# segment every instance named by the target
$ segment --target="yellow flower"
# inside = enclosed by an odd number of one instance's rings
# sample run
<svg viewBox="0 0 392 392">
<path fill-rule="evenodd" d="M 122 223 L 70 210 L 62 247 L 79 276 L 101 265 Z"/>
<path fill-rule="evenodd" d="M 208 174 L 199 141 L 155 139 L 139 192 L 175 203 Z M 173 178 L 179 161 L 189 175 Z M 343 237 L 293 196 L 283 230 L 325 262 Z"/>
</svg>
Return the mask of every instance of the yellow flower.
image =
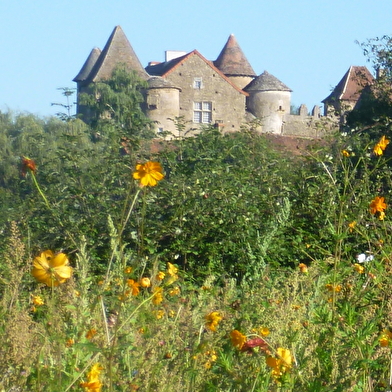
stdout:
<svg viewBox="0 0 392 392">
<path fill-rule="evenodd" d="M 380 212 L 379 216 L 379 220 L 384 220 L 385 216 L 385 212 L 383 211 L 381 212 Z"/>
<path fill-rule="evenodd" d="M 356 221 L 353 221 L 348 224 L 349 230 L 349 232 L 352 232 L 356 225 Z"/>
<path fill-rule="evenodd" d="M 382 137 L 379 141 L 375 146 L 373 150 L 374 154 L 378 156 L 381 156 L 386 148 L 390 141 L 384 136 L 382 136 Z"/>
<path fill-rule="evenodd" d="M 206 322 L 205 327 L 206 325 L 206 328 L 214 332 L 215 332 L 217 327 L 219 323 L 223 318 L 218 311 L 214 311 L 205 316 Z"/>
<path fill-rule="evenodd" d="M 157 275 L 156 276 L 156 280 L 161 281 L 165 278 L 165 273 L 163 271 L 159 271 Z"/>
<path fill-rule="evenodd" d="M 270 333 L 269 329 L 266 327 L 261 327 L 259 331 L 261 335 L 261 336 L 265 337 L 269 335 Z"/>
<path fill-rule="evenodd" d="M 100 382 L 99 377 L 102 369 L 103 369 L 101 365 L 99 363 L 95 363 L 89 373 L 88 372 L 87 377 L 88 381 L 80 384 L 85 390 L 87 392 L 100 392 L 103 384 Z"/>
<path fill-rule="evenodd" d="M 129 266 L 127 266 L 126 268 L 125 266 L 124 273 L 126 274 L 130 274 L 132 272 L 133 268 Z"/>
<path fill-rule="evenodd" d="M 151 282 L 149 278 L 147 277 L 145 277 L 140 280 L 140 286 L 144 288 L 147 288 L 151 286 Z"/>
<path fill-rule="evenodd" d="M 156 186 L 158 182 L 164 178 L 163 171 L 161 164 L 158 162 L 149 161 L 144 164 L 136 164 L 136 170 L 133 174 L 133 178 L 140 181 L 140 185 L 144 187 L 145 186 Z"/>
<path fill-rule="evenodd" d="M 386 208 L 387 208 L 387 204 L 385 202 L 385 198 L 383 197 L 379 197 L 377 196 L 371 201 L 370 206 L 370 212 L 373 216 L 374 215 L 378 212 L 383 213 Z"/>
<path fill-rule="evenodd" d="M 141 285 L 137 282 L 136 282 L 132 279 L 128 279 L 127 282 L 128 285 L 131 289 L 133 297 L 134 296 L 138 295 L 140 291 L 139 286 Z"/>
<path fill-rule="evenodd" d="M 167 273 L 171 276 L 176 276 L 178 272 L 178 268 L 171 263 L 169 261 L 167 264 Z"/>
<path fill-rule="evenodd" d="M 276 357 L 266 357 L 266 365 L 272 368 L 271 375 L 276 379 L 281 377 L 285 373 L 289 372 L 292 366 L 293 358 L 290 350 L 282 348 L 278 348 L 276 352 Z"/>
<path fill-rule="evenodd" d="M 152 300 L 153 304 L 157 305 L 161 303 L 163 300 L 163 289 L 160 287 L 155 287 L 154 290 L 155 295 L 154 296 Z"/>
<path fill-rule="evenodd" d="M 390 330 L 386 329 L 384 329 L 379 339 L 379 342 L 382 347 L 386 347 L 389 346 L 390 341 L 392 337 L 392 333 Z"/>
<path fill-rule="evenodd" d="M 160 319 L 165 315 L 165 311 L 163 310 L 159 310 L 154 314 L 156 314 L 156 318 L 159 319 Z"/>
<path fill-rule="evenodd" d="M 180 294 L 180 292 L 181 292 L 179 287 L 177 287 L 179 286 L 175 287 L 169 291 L 169 295 L 171 296 L 175 296 Z"/>
<path fill-rule="evenodd" d="M 247 339 L 246 336 L 237 330 L 233 330 L 230 334 L 230 336 L 231 342 L 233 346 L 239 348 L 237 349 L 241 349 L 245 343 Z"/>
<path fill-rule="evenodd" d="M 32 295 L 32 300 L 33 304 L 37 306 L 41 306 L 44 305 L 44 300 L 39 296 Z"/>
<path fill-rule="evenodd" d="M 325 287 L 326 287 L 328 291 L 333 292 L 340 292 L 342 288 L 341 285 L 337 285 L 335 286 L 331 284 L 326 284 Z"/>
<path fill-rule="evenodd" d="M 359 273 L 359 274 L 363 274 L 365 272 L 365 268 L 361 265 L 357 263 L 355 263 L 354 266 L 355 271 Z"/>
<path fill-rule="evenodd" d="M 342 150 L 341 152 L 344 157 L 350 157 L 350 153 L 346 150 Z"/>
<path fill-rule="evenodd" d="M 306 264 L 302 263 L 301 262 L 298 266 L 299 268 L 301 273 L 308 273 L 308 268 Z"/>
<path fill-rule="evenodd" d="M 66 347 L 70 347 L 74 345 L 75 342 L 73 338 L 69 338 L 66 342 Z"/>
<path fill-rule="evenodd" d="M 51 250 L 47 250 L 43 252 L 42 251 L 41 255 L 36 257 L 33 262 L 33 267 L 31 272 L 33 276 L 38 282 L 43 283 L 50 287 L 59 285 L 63 283 L 72 276 L 72 269 L 69 265 L 69 261 L 67 257 L 64 253 L 58 253 L 56 256 Z"/>
</svg>

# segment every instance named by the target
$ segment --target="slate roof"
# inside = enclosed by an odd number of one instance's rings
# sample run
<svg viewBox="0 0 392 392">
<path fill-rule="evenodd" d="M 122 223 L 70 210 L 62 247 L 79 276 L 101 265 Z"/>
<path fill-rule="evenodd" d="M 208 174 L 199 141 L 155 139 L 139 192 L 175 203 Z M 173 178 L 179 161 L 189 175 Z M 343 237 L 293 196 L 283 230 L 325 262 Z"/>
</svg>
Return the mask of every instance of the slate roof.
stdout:
<svg viewBox="0 0 392 392">
<path fill-rule="evenodd" d="M 335 100 L 340 100 L 357 101 L 360 97 L 362 91 L 365 87 L 370 85 L 374 82 L 374 78 L 368 69 L 364 66 L 350 66 L 349 70 L 346 73 L 338 84 L 334 89 L 330 95 L 322 101 L 324 103 L 328 101 Z"/>
<path fill-rule="evenodd" d="M 228 39 L 226 43 L 218 57 L 214 62 L 214 65 L 223 73 L 228 76 L 246 76 L 255 77 L 256 74 L 241 49 L 236 39 L 232 33 Z"/>
<path fill-rule="evenodd" d="M 223 79 L 228 83 L 235 89 L 242 94 L 248 96 L 248 93 L 244 91 L 238 87 L 213 64 L 213 62 L 209 61 L 196 50 L 193 51 L 185 55 L 171 60 L 167 62 L 159 63 L 155 65 L 146 66 L 146 70 L 150 75 L 161 76 L 164 78 L 172 72 L 179 66 L 193 56 L 197 56 L 200 58 L 219 75 Z"/>
<path fill-rule="evenodd" d="M 86 80 L 91 72 L 91 71 L 96 63 L 101 53 L 101 49 L 100 49 L 96 47 L 94 48 L 93 48 L 88 57 L 77 76 L 73 79 L 73 81 L 78 82 L 82 82 Z"/>
<path fill-rule="evenodd" d="M 263 73 L 249 83 L 244 89 L 246 91 L 286 91 L 291 92 L 292 90 L 282 82 L 274 76 L 265 71 Z"/>
<path fill-rule="evenodd" d="M 119 64 L 123 64 L 130 70 L 135 70 L 142 79 L 147 80 L 149 76 L 144 69 L 120 26 L 116 26 L 99 56 L 96 60 L 87 77 L 86 76 L 87 71 L 94 58 L 90 59 L 91 52 L 89 57 L 74 81 L 78 82 L 83 81 L 87 83 L 95 82 L 101 80 L 110 78 L 115 67 Z M 82 76 L 85 79 L 81 79 Z"/>
</svg>

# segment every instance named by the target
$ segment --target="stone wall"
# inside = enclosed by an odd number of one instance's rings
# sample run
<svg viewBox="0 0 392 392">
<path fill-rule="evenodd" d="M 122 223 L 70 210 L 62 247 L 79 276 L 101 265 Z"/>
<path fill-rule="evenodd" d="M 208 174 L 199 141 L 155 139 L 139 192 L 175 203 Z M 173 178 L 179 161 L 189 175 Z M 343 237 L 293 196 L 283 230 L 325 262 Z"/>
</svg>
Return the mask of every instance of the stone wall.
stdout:
<svg viewBox="0 0 392 392">
<path fill-rule="evenodd" d="M 181 86 L 181 90 L 179 98 L 179 115 L 191 121 L 188 127 L 199 128 L 201 124 L 192 122 L 193 118 L 194 102 L 212 102 L 212 124 L 218 123 L 223 124 L 226 131 L 230 131 L 239 130 L 242 123 L 244 122 L 246 94 L 237 89 L 227 80 L 222 77 L 214 68 L 210 66 L 200 57 L 195 54 L 185 62 L 181 63 L 168 74 L 164 78 L 173 85 Z M 201 84 L 200 88 L 194 88 L 194 78 L 201 78 Z"/>
</svg>

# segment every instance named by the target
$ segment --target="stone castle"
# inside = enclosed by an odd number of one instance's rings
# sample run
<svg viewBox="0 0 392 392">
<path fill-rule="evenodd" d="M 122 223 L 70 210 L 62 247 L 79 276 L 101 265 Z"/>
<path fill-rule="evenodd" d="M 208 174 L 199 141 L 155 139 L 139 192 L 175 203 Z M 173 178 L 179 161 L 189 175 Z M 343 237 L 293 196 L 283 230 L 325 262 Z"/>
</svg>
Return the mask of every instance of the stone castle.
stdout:
<svg viewBox="0 0 392 392">
<path fill-rule="evenodd" d="M 321 116 L 319 106 L 314 106 L 310 116 L 305 105 L 301 105 L 298 114 L 291 114 L 291 89 L 274 76 L 266 71 L 259 75 L 255 73 L 240 47 L 234 35 L 230 36 L 219 55 L 215 61 L 208 60 L 196 50 L 190 52 L 166 51 L 164 62 L 150 62 L 147 67 L 143 67 L 120 26 L 116 26 L 102 51 L 98 48 L 93 49 L 78 74 L 74 79 L 77 85 L 78 94 L 89 91 L 88 87 L 91 83 L 110 78 L 115 67 L 119 64 L 125 65 L 130 71 L 134 71 L 149 84 L 144 93 L 143 112 L 154 122 L 157 134 L 167 131 L 173 134 L 177 133 L 172 119 L 183 116 L 190 128 L 196 131 L 203 125 L 212 124 L 227 131 L 238 131 L 243 124 L 258 119 L 258 131 L 267 133 L 313 137 L 319 137 Z M 337 87 L 324 102 L 326 115 L 334 109 L 347 89 L 347 82 L 341 81 Z M 83 107 L 78 104 L 77 112 L 81 115 L 88 115 Z M 355 95 L 355 87 L 350 89 L 352 99 Z"/>
</svg>

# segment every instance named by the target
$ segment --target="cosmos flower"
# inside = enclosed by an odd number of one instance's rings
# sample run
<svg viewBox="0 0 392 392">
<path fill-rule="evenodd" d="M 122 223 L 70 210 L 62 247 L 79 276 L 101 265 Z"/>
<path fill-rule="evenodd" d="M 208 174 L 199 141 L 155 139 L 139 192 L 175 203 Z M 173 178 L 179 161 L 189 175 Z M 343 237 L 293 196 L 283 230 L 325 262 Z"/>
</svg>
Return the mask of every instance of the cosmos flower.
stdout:
<svg viewBox="0 0 392 392">
<path fill-rule="evenodd" d="M 373 151 L 375 155 L 379 156 L 383 155 L 383 153 L 390 141 L 387 138 L 386 140 L 385 134 L 374 147 L 373 150 Z"/>
<path fill-rule="evenodd" d="M 140 280 L 140 286 L 144 288 L 147 288 L 151 286 L 151 282 L 149 278 L 147 277 L 145 277 Z"/>
<path fill-rule="evenodd" d="M 102 369 L 103 369 L 101 365 L 99 363 L 95 363 L 97 364 L 94 364 L 87 376 L 88 381 L 80 384 L 85 390 L 87 392 L 101 392 L 101 389 L 103 385 L 100 380 L 99 377 Z"/>
<path fill-rule="evenodd" d="M 37 169 L 35 161 L 31 159 L 26 157 L 22 157 L 22 167 L 21 172 L 23 177 L 26 176 L 27 171 L 31 171 L 34 175 Z"/>
<path fill-rule="evenodd" d="M 237 330 L 233 330 L 230 334 L 230 339 L 233 346 L 236 347 L 241 350 L 245 343 L 247 339 L 246 336 Z"/>
<path fill-rule="evenodd" d="M 38 282 L 43 283 L 50 287 L 58 285 L 63 283 L 72 276 L 72 269 L 69 265 L 69 261 L 67 257 L 64 253 L 58 253 L 56 256 L 51 250 L 47 250 L 43 252 L 42 251 L 41 255 L 36 257 L 33 262 L 33 268 L 31 272 L 33 276 Z"/>
<path fill-rule="evenodd" d="M 308 273 L 308 268 L 306 264 L 302 263 L 301 262 L 298 266 L 299 268 L 301 273 Z"/>
<path fill-rule="evenodd" d="M 158 162 L 149 161 L 144 164 L 136 164 L 136 170 L 133 174 L 133 178 L 139 180 L 141 187 L 150 186 L 156 186 L 158 182 L 164 178 L 163 170 L 161 164 Z"/>
<path fill-rule="evenodd" d="M 385 202 L 385 198 L 383 197 L 379 197 L 377 196 L 371 201 L 370 206 L 370 213 L 373 215 L 377 214 L 378 211 L 379 215 L 379 219 L 382 220 L 383 220 L 385 216 L 385 212 L 383 211 L 387 208 L 387 204 Z"/>
<path fill-rule="evenodd" d="M 271 375 L 276 379 L 280 378 L 283 374 L 288 372 L 291 370 L 293 359 L 291 352 L 287 349 L 279 347 L 276 351 L 276 357 L 270 356 L 266 358 L 266 365 L 272 368 Z"/>
</svg>

